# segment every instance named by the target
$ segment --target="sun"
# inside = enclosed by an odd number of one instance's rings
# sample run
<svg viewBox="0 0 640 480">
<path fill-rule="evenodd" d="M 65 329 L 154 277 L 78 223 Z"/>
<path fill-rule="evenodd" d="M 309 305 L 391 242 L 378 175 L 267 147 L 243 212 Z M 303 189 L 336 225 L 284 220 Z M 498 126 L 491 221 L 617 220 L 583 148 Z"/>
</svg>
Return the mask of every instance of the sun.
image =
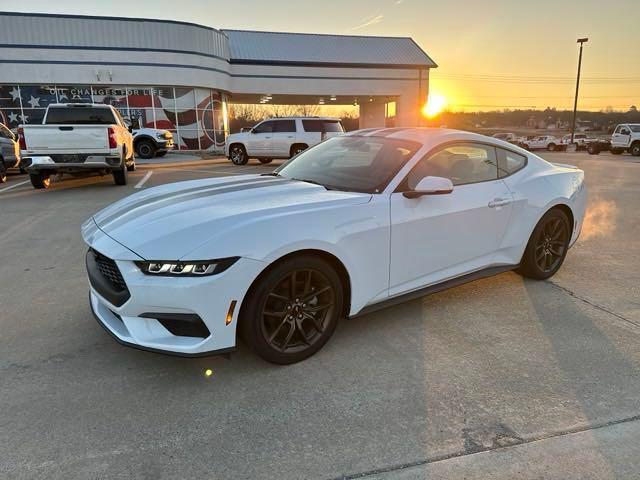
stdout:
<svg viewBox="0 0 640 480">
<path fill-rule="evenodd" d="M 428 118 L 432 118 L 438 115 L 444 110 L 447 105 L 447 100 L 443 95 L 436 93 L 430 93 L 428 97 L 427 102 L 422 109 L 422 114 Z"/>
</svg>

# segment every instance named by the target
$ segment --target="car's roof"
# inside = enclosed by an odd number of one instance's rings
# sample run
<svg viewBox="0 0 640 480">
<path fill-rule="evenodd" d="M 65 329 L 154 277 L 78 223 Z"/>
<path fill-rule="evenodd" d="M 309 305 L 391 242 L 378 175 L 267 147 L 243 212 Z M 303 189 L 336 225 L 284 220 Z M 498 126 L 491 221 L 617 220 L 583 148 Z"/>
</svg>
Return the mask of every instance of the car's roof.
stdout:
<svg viewBox="0 0 640 480">
<path fill-rule="evenodd" d="M 423 144 L 439 143 L 439 141 L 444 140 L 490 141 L 497 144 L 512 145 L 496 138 L 470 132 L 452 129 L 442 128 L 420 127 L 395 127 L 393 128 L 377 128 L 363 129 L 349 132 L 345 135 L 352 136 L 370 136 L 400 139 L 419 142 Z"/>
<path fill-rule="evenodd" d="M 264 120 L 284 120 L 299 119 L 308 120 L 306 119 L 313 120 L 321 120 L 340 121 L 340 119 L 335 117 L 330 117 L 310 116 L 285 116 L 281 117 L 271 117 Z"/>
</svg>

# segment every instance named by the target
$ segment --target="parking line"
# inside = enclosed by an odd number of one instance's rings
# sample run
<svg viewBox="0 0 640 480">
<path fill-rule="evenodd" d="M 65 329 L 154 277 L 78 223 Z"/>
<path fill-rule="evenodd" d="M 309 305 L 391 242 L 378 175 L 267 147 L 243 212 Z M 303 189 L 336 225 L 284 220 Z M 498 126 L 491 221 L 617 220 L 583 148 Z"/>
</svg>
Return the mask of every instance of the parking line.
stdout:
<svg viewBox="0 0 640 480">
<path fill-rule="evenodd" d="M 30 182 L 30 180 L 28 180 L 26 181 L 20 182 L 16 184 L 11 185 L 7 187 L 0 189 L 0 193 L 1 192 L 7 191 L 22 185 L 26 184 Z"/>
<path fill-rule="evenodd" d="M 148 171 L 144 176 L 134 187 L 136 189 L 142 188 L 145 182 L 146 183 L 153 173 L 153 171 Z"/>
</svg>

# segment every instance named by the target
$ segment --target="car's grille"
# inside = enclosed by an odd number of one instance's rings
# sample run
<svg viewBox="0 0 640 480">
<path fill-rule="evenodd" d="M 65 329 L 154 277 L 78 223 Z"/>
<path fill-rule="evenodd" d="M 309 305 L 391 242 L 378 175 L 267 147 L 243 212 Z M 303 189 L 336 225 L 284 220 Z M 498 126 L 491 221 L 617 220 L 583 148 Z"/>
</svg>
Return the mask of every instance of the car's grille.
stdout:
<svg viewBox="0 0 640 480">
<path fill-rule="evenodd" d="M 94 250 L 93 253 L 99 270 L 102 275 L 116 290 L 121 292 L 127 290 L 126 284 L 115 262 L 111 259 Z"/>
</svg>

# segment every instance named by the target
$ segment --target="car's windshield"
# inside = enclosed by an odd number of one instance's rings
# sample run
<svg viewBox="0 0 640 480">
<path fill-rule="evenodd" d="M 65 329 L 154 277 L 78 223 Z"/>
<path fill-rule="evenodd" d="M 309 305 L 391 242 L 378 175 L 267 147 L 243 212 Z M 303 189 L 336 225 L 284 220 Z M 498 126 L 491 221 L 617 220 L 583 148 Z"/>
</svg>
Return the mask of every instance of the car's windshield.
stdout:
<svg viewBox="0 0 640 480">
<path fill-rule="evenodd" d="M 300 154 L 279 168 L 276 173 L 284 177 L 317 183 L 329 189 L 370 193 L 378 193 L 382 191 L 405 163 L 410 159 L 422 145 L 416 142 L 379 137 L 350 136 L 332 138 Z"/>
</svg>

